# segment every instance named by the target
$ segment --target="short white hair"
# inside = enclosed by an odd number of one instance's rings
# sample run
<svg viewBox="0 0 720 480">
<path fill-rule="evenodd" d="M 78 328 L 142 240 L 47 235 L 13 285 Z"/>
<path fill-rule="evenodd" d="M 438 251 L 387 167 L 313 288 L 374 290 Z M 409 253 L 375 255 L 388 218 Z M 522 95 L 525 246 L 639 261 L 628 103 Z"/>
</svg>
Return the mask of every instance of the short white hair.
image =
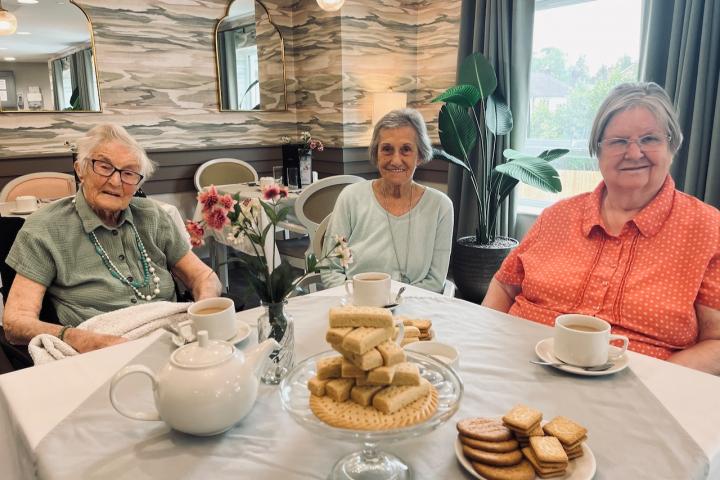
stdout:
<svg viewBox="0 0 720 480">
<path fill-rule="evenodd" d="M 89 130 L 84 137 L 77 140 L 77 161 L 82 172 L 88 171 L 90 166 L 91 156 L 94 151 L 102 145 L 114 141 L 120 142 L 132 151 L 135 155 L 139 163 L 140 171 L 139 173 L 143 175 L 143 182 L 149 178 L 155 171 L 156 165 L 147 155 L 144 149 L 122 126 L 109 123 L 104 123 L 96 126 Z"/>
<path fill-rule="evenodd" d="M 418 152 L 418 166 L 427 163 L 432 159 L 433 154 L 431 141 L 427 132 L 427 128 L 424 120 L 421 114 L 416 110 L 409 108 L 393 110 L 382 117 L 375 126 L 369 148 L 370 163 L 376 167 L 378 163 L 378 148 L 380 141 L 380 135 L 383 129 L 394 129 L 407 126 L 412 127 L 416 134 L 416 145 Z"/>
</svg>

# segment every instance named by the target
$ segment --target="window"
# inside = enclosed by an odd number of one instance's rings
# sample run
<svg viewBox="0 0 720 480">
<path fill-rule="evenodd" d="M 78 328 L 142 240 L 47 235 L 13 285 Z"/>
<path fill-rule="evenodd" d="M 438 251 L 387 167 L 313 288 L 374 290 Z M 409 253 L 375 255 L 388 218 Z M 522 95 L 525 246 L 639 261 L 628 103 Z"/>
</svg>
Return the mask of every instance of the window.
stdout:
<svg viewBox="0 0 720 480">
<path fill-rule="evenodd" d="M 588 149 L 588 137 L 597 108 L 610 90 L 619 83 L 637 81 L 641 31 L 641 0 L 536 0 L 529 100 L 529 121 L 526 141 L 523 151 L 536 155 L 548 148 L 568 148 L 570 153 L 552 164 L 560 173 L 563 191 L 557 194 L 547 193 L 520 183 L 518 191 L 520 209 L 542 208 L 557 200 L 593 190 L 601 179 L 596 159 L 590 157 Z"/>
</svg>

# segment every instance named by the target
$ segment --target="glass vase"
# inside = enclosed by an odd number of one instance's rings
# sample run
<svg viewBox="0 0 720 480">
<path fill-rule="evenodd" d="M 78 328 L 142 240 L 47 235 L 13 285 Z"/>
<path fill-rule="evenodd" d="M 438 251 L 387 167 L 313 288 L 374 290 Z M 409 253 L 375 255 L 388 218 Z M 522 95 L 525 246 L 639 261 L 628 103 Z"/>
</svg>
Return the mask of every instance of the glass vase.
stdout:
<svg viewBox="0 0 720 480">
<path fill-rule="evenodd" d="M 312 157 L 310 152 L 299 155 L 299 167 L 300 185 L 303 189 L 312 183 Z"/>
<path fill-rule="evenodd" d="M 292 317 L 285 309 L 287 301 L 273 303 L 261 302 L 265 312 L 258 318 L 258 339 L 259 343 L 272 337 L 281 345 L 271 353 L 268 365 L 261 377 L 262 382 L 266 384 L 279 384 L 292 368 L 294 357 L 294 322 Z"/>
</svg>

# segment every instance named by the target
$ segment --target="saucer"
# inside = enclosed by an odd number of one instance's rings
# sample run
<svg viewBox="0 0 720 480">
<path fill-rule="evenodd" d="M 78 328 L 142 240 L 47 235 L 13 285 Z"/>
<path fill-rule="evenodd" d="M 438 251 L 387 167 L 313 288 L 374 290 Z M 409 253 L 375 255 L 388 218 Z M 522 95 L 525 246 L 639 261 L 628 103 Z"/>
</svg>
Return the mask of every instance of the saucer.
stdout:
<svg viewBox="0 0 720 480">
<path fill-rule="evenodd" d="M 614 374 L 625 369 L 629 364 L 629 359 L 627 353 L 615 361 L 614 366 L 605 371 L 588 371 L 581 368 L 570 365 L 566 365 L 554 367 L 560 370 L 579 375 L 586 376 L 602 376 Z M 551 336 L 537 343 L 535 347 L 535 351 L 538 357 L 543 360 L 549 362 L 560 362 L 553 354 L 553 347 L 554 339 Z M 621 349 L 611 345 L 610 348 L 610 355 L 621 353 Z"/>
<path fill-rule="evenodd" d="M 37 209 L 37 208 L 29 210 L 11 210 L 10 212 L 11 214 L 20 215 L 28 215 L 33 213 L 38 210 Z"/>
<path fill-rule="evenodd" d="M 564 476 L 554 477 L 554 480 L 591 480 L 595 474 L 596 468 L 596 461 L 594 456 L 586 441 L 582 443 L 583 452 L 582 456 L 570 461 Z M 475 478 L 482 480 L 486 480 L 486 478 L 477 473 L 472 466 L 469 460 L 463 455 L 462 448 L 462 444 L 456 436 L 455 445 L 455 454 L 460 464 Z M 534 477 L 539 479 L 539 476 Z"/>
<path fill-rule="evenodd" d="M 240 320 L 236 320 L 237 330 L 235 335 L 226 341 L 235 345 L 236 345 L 248 338 L 251 332 L 251 327 L 246 323 Z M 185 325 L 184 328 L 186 327 L 189 331 L 189 333 L 181 333 L 178 335 L 173 335 L 173 342 L 178 346 L 179 346 L 196 341 L 196 337 L 189 325 Z"/>
<path fill-rule="evenodd" d="M 228 342 L 236 345 L 246 339 L 250 335 L 251 331 L 251 327 L 246 323 L 237 319 L 236 321 L 238 329 L 235 335 L 231 339 L 227 340 Z"/>
<path fill-rule="evenodd" d="M 352 298 L 348 295 L 345 295 L 340 299 L 341 306 L 352 305 L 356 305 L 352 302 Z M 382 306 L 381 308 L 393 309 L 403 304 L 404 302 L 404 297 L 401 296 L 399 302 L 386 305 Z M 391 298 L 397 298 L 397 291 L 391 292 Z"/>
</svg>

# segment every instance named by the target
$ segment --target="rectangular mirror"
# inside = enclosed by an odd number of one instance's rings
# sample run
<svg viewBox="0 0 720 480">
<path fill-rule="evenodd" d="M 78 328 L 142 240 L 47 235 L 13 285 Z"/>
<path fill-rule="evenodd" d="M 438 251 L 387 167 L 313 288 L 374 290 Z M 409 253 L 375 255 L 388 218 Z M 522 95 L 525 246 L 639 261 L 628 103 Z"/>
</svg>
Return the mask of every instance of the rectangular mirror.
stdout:
<svg viewBox="0 0 720 480">
<path fill-rule="evenodd" d="M 72 1 L 59 2 L 23 3 L 5 0 L 2 7 L 16 17 L 18 27 L 14 33 L 0 36 L 0 111 L 4 113 L 51 112 L 101 112 L 101 106 L 96 71 L 95 56 L 91 23 L 83 10 Z"/>
</svg>

